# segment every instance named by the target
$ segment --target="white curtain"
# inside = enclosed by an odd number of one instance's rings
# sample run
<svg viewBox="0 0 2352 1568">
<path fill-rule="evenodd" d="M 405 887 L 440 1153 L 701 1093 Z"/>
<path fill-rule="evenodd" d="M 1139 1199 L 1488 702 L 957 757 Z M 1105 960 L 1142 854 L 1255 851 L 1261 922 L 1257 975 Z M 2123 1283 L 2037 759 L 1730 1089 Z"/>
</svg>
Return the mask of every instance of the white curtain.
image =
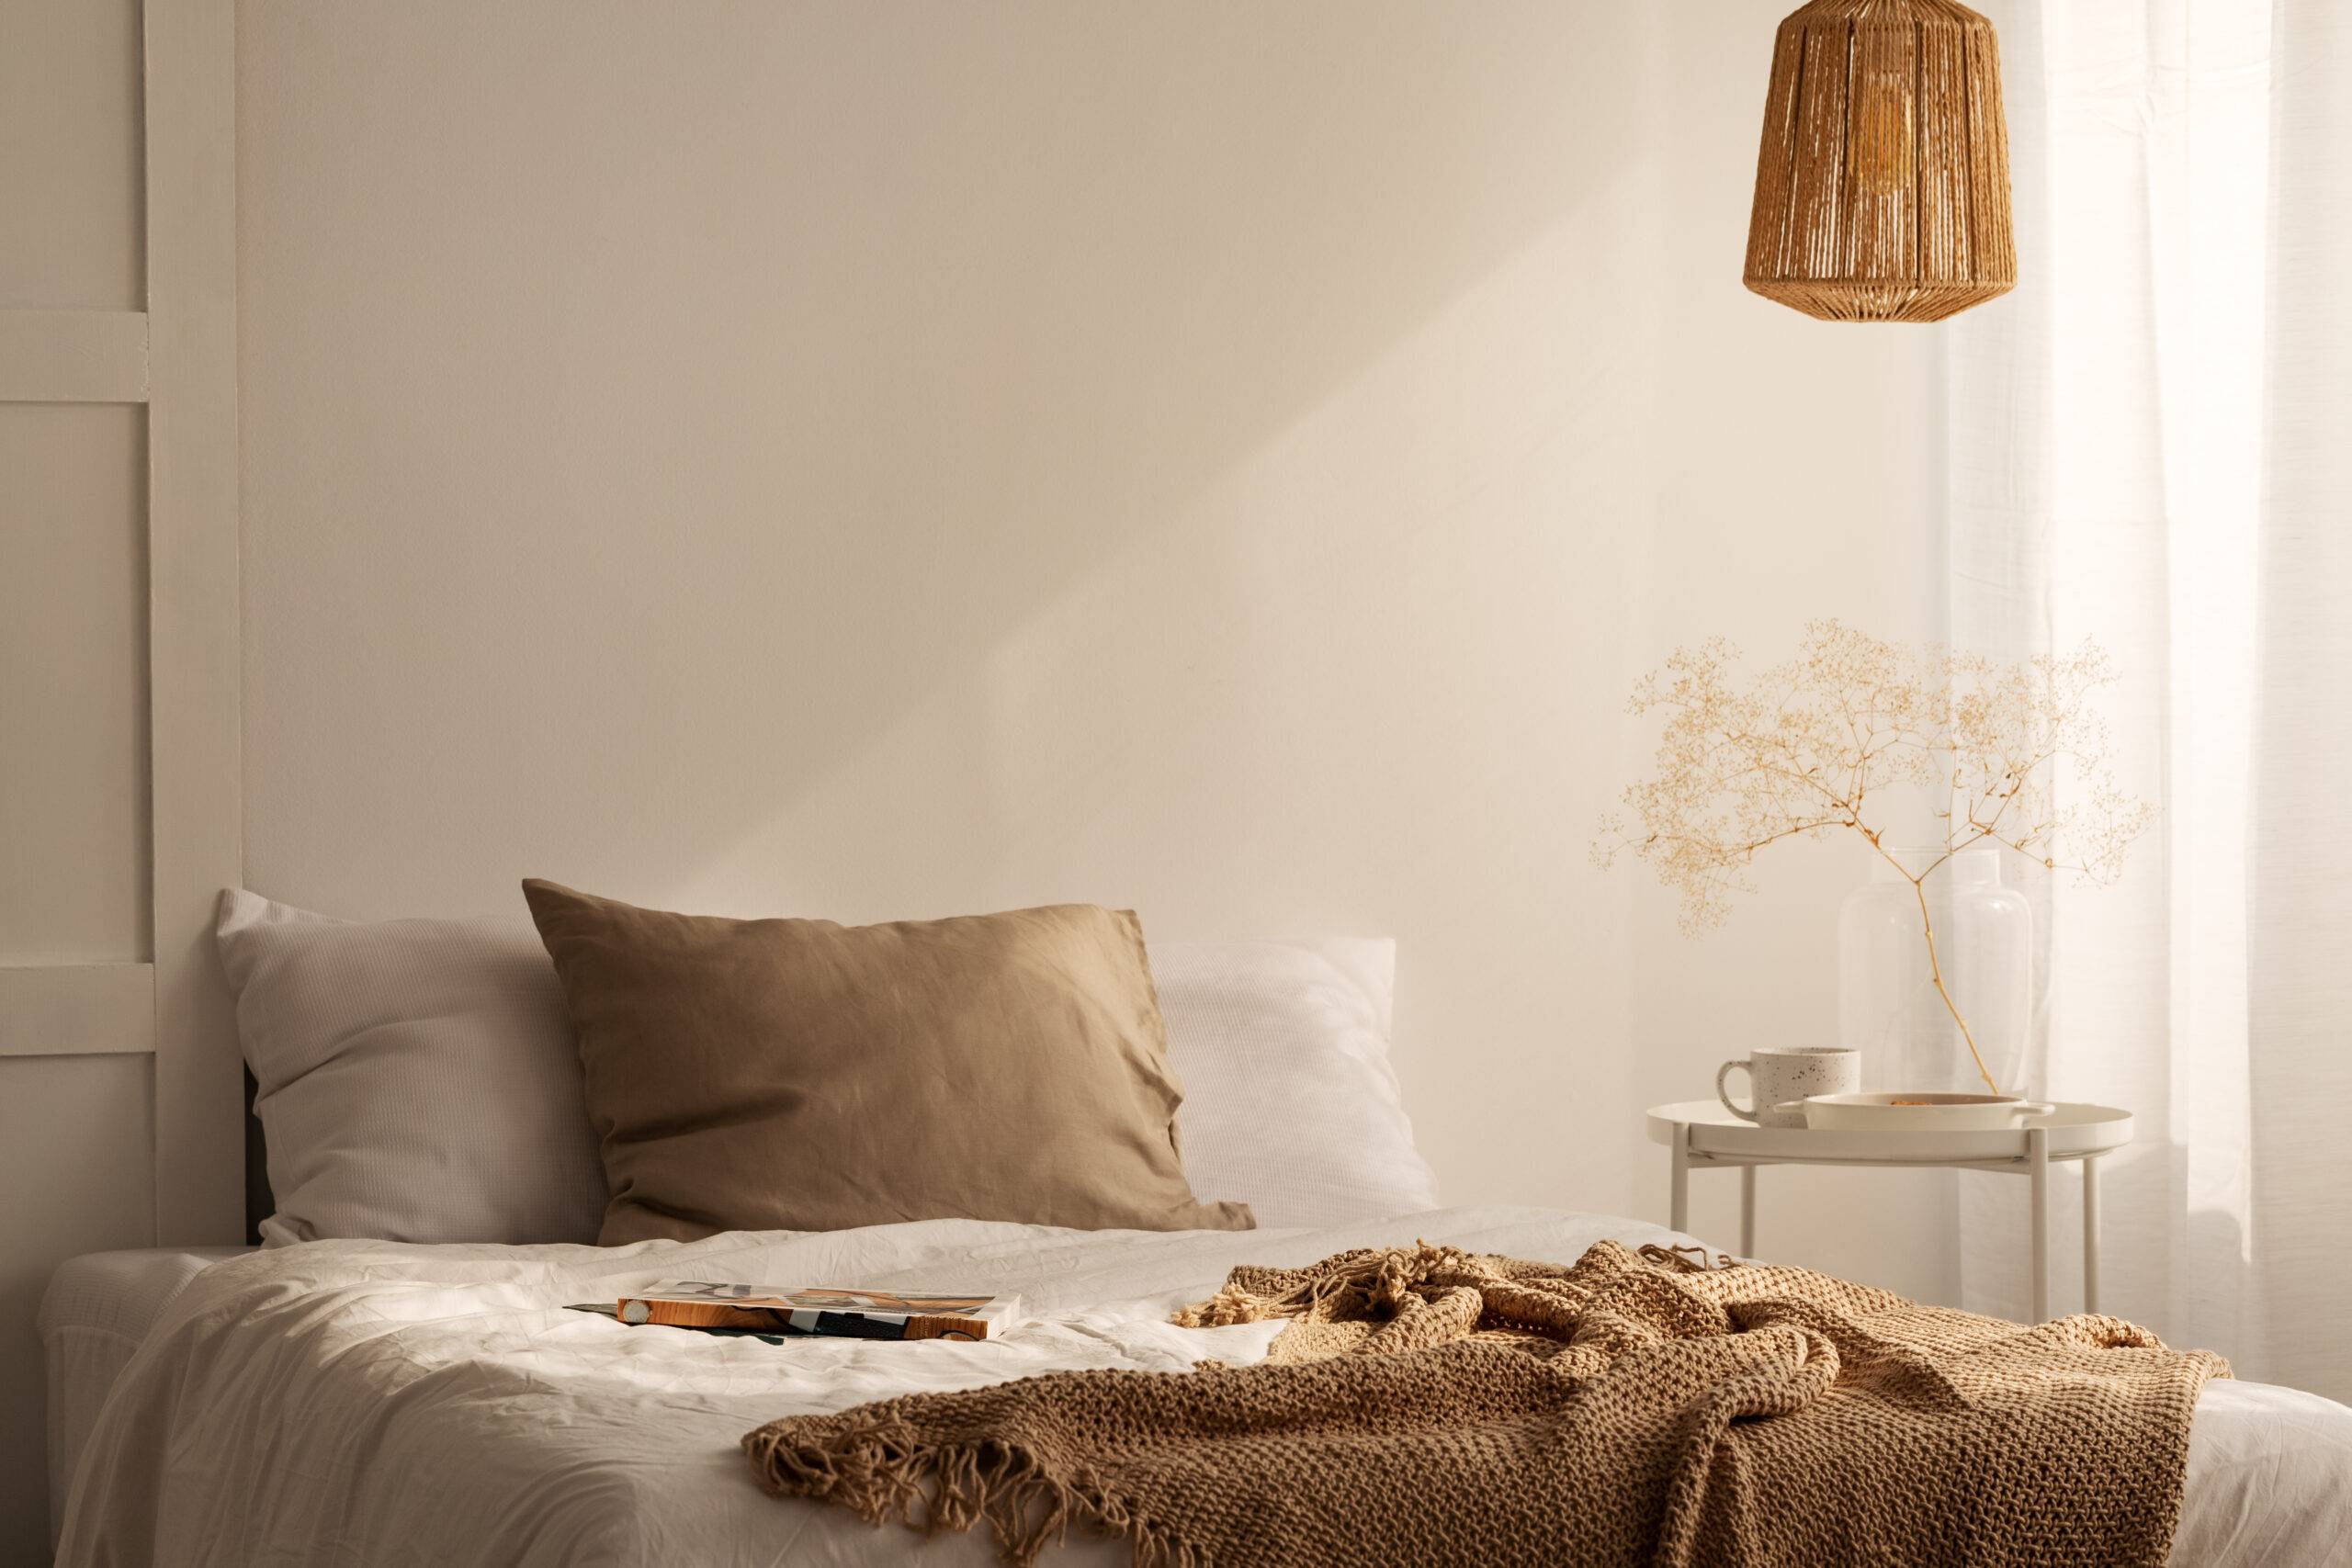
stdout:
<svg viewBox="0 0 2352 1568">
<path fill-rule="evenodd" d="M 2020 287 L 1953 324 L 1948 338 L 1950 634 L 1962 645 L 2016 655 L 2098 639 L 2123 674 L 2110 705 L 2122 780 L 2163 813 L 2112 890 L 2036 885 L 2047 976 L 2036 1058 L 2037 1087 L 2062 1098 L 2119 1103 L 2137 1113 L 2137 1142 L 2106 1166 L 2105 1309 L 2233 1356 L 2240 1371 L 2352 1399 L 2352 4 L 2328 0 L 1977 0 L 2000 28 L 2019 213 Z M 1963 1190 L 1962 1264 L 1965 1304 L 2014 1316 L 2024 1311 L 2023 1183 L 1971 1177 Z M 2066 1215 L 2052 1230 L 2060 1310 L 2076 1288 Z"/>
</svg>

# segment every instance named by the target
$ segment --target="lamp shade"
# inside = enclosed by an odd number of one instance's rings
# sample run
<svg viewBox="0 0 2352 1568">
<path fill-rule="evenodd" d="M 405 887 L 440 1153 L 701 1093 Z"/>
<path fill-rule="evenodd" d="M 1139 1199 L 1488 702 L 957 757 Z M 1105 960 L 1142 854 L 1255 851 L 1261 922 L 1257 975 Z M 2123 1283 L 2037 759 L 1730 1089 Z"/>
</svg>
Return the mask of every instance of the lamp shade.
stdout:
<svg viewBox="0 0 2352 1568">
<path fill-rule="evenodd" d="M 1834 321 L 1937 321 L 2000 295 L 2017 281 L 2009 170 L 1996 33 L 1986 17 L 1952 0 L 1813 0 L 1782 20 L 1777 34 L 1744 277 L 1748 289 L 1815 317 Z"/>
</svg>

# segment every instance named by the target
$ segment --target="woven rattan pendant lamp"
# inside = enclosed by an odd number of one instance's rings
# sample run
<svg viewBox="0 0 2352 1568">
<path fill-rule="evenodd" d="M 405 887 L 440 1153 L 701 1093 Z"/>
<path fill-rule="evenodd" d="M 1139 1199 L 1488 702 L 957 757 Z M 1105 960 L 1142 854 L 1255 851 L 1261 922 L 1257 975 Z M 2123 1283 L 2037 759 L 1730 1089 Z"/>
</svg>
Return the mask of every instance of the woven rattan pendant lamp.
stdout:
<svg viewBox="0 0 2352 1568">
<path fill-rule="evenodd" d="M 2009 172 L 1996 35 L 1988 19 L 1953 0 L 1812 0 L 1783 20 L 1777 34 L 1744 279 L 1749 289 L 1825 321 L 1938 321 L 2008 291 L 2017 281 Z"/>
</svg>

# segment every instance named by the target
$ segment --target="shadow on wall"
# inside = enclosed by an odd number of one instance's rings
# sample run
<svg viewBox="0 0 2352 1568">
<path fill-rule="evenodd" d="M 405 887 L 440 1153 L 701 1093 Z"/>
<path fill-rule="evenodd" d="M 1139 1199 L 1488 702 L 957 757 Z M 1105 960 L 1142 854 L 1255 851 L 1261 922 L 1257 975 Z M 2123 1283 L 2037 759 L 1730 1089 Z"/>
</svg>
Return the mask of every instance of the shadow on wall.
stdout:
<svg viewBox="0 0 2352 1568">
<path fill-rule="evenodd" d="M 513 879 L 528 872 L 711 909 L 880 918 L 1072 897 L 1137 902 L 1162 931 L 1389 930 L 1407 943 L 1405 1012 L 1439 1004 L 1465 1059 L 1500 1071 L 1533 1047 L 1547 1082 L 1566 1036 L 1623 1037 L 1619 896 L 1588 879 L 1582 847 L 1613 764 L 1628 558 L 1647 525 L 1657 182 L 1646 162 L 1656 23 L 1638 8 L 1404 6 L 662 7 L 431 4 L 322 12 L 261 0 L 242 19 L 240 101 L 250 877 L 271 894 L 350 914 L 519 909 Z M 1622 1187 L 1622 1128 L 1591 1160 Z"/>
</svg>

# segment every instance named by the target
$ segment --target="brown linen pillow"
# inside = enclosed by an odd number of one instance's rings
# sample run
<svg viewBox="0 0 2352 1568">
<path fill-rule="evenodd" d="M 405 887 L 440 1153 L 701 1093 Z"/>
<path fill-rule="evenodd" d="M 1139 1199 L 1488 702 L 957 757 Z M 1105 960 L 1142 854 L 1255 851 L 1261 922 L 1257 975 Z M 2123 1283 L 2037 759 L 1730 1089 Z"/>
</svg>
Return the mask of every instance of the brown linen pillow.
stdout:
<svg viewBox="0 0 2352 1568">
<path fill-rule="evenodd" d="M 589 1113 L 600 1136 L 609 1195 L 599 1244 L 699 1237 L 732 1229 L 830 1230 L 924 1218 L 967 1217 L 1092 1229 L 1251 1229 L 1246 1204 L 1198 1202 L 1183 1176 L 1174 1120 L 1182 1094 L 1166 1064 L 1164 1034 L 1136 916 L 1088 906 L 1061 906 L 942 920 L 850 927 L 811 919 L 742 920 L 650 911 L 534 879 L 522 886 L 578 1028 Z"/>
</svg>

